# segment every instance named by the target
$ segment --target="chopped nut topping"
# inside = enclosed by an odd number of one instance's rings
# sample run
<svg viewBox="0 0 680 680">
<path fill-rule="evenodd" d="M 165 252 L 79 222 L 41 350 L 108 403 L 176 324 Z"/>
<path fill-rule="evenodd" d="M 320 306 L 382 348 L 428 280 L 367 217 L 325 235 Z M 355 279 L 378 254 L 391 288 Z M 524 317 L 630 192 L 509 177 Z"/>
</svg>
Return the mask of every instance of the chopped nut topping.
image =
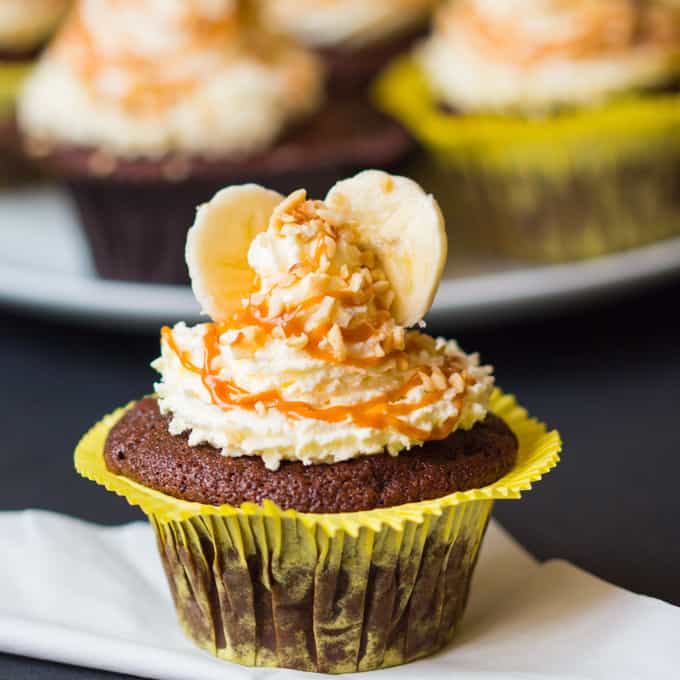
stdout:
<svg viewBox="0 0 680 680">
<path fill-rule="evenodd" d="M 446 378 L 440 368 L 435 365 L 432 370 L 431 378 L 434 386 L 437 390 L 443 391 L 447 389 L 447 382 Z"/>
<path fill-rule="evenodd" d="M 330 344 L 336 357 L 341 361 L 346 358 L 347 352 L 342 333 L 338 325 L 334 324 L 329 332 L 327 336 L 329 344 Z"/>
<path fill-rule="evenodd" d="M 465 386 L 465 382 L 462 377 L 460 373 L 454 371 L 449 377 L 449 383 L 453 389 L 454 388 L 457 393 L 463 392 Z"/>
</svg>

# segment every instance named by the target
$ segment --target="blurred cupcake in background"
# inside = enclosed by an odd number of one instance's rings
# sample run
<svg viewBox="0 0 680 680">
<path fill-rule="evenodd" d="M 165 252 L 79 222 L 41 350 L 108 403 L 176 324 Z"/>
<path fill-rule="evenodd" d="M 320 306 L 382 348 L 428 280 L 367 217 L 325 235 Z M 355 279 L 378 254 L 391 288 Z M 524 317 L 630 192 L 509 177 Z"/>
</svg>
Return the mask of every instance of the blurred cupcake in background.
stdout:
<svg viewBox="0 0 680 680">
<path fill-rule="evenodd" d="M 374 76 L 396 55 L 409 47 L 416 38 L 424 34 L 437 0 L 260 0 L 264 19 L 276 30 L 289 34 L 302 43 L 318 51 L 326 63 L 332 87 L 351 87 L 367 82 Z"/>
<path fill-rule="evenodd" d="M 436 165 L 424 163 L 422 180 L 448 198 L 448 218 L 468 225 L 499 251 L 523 257 L 558 260 L 586 257 L 638 245 L 680 233 L 680 77 L 680 10 L 678 4 L 656 0 L 460 0 L 445 4 L 436 15 L 433 35 L 410 56 L 393 63 L 376 86 L 380 105 L 405 124 L 436 157 Z"/>
<path fill-rule="evenodd" d="M 35 56 L 49 38 L 69 6 L 68 0 L 0 0 L 0 181 L 8 181 L 18 175 L 23 175 L 25 169 L 17 153 L 17 137 L 14 122 L 14 105 L 22 82 L 29 70 Z"/>
<path fill-rule="evenodd" d="M 262 180 L 285 191 L 299 185 L 301 170 L 313 172 L 316 182 L 329 184 L 365 153 L 375 162 L 399 152 L 405 133 L 396 125 L 363 148 L 358 137 L 374 135 L 370 120 L 362 127 L 341 111 L 323 109 L 323 67 L 315 54 L 260 29 L 247 4 L 234 0 L 81 0 L 25 86 L 19 106 L 19 120 L 29 153 L 72 188 L 100 275 L 113 278 L 177 283 L 187 279 L 182 248 L 195 208 L 228 181 Z M 384 118 L 373 112 L 373 127 L 384 126 Z"/>
</svg>

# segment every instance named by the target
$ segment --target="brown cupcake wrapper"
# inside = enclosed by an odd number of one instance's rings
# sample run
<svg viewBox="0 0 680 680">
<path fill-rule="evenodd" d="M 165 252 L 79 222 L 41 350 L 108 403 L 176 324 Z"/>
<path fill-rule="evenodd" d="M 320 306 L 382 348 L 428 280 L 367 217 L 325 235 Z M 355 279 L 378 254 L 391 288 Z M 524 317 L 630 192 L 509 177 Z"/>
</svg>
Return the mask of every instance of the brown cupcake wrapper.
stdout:
<svg viewBox="0 0 680 680">
<path fill-rule="evenodd" d="M 295 517 L 265 518 L 245 515 L 234 517 L 202 516 L 166 523 L 151 517 L 163 563 L 181 624 L 189 637 L 202 648 L 223 659 L 247 665 L 281 667 L 332 673 L 362 671 L 402 664 L 437 651 L 449 641 L 465 609 L 472 573 L 493 503 L 490 499 L 455 506 L 420 523 L 407 522 L 402 530 L 362 528 L 355 538 L 342 531 L 331 536 L 319 529 L 312 531 Z"/>
<path fill-rule="evenodd" d="M 95 180 L 74 179 L 68 185 L 78 210 L 82 226 L 89 243 L 97 272 L 103 278 L 157 283 L 182 284 L 189 281 L 184 254 L 187 231 L 194 221 L 196 208 L 207 201 L 226 184 L 252 180 L 286 194 L 302 186 L 310 188 L 310 195 L 324 195 L 330 186 L 345 175 L 342 171 L 330 170 L 317 172 L 312 178 L 293 173 L 283 177 L 258 178 L 254 177 L 231 182 L 214 179 L 188 179 L 174 183 L 169 181 L 135 183 L 115 179 Z"/>
<path fill-rule="evenodd" d="M 39 178 L 38 170 L 22 153 L 14 118 L 13 109 L 5 110 L 0 106 L 0 187 L 21 185 Z"/>
<path fill-rule="evenodd" d="M 96 269 L 100 276 L 110 279 L 179 284 L 188 282 L 188 276 L 184 256 L 186 234 L 193 221 L 196 207 L 207 200 L 220 188 L 217 183 L 189 182 L 174 186 L 163 184 L 128 185 L 124 183 L 72 182 L 69 186 L 80 216 L 81 225 L 88 240 Z"/>
<path fill-rule="evenodd" d="M 472 247 L 522 259 L 545 261 L 561 261 L 587 258 L 641 246 L 680 234 L 680 157 L 656 157 L 627 159 L 618 166 L 595 169 L 574 168 L 564 175 L 554 176 L 516 168 L 516 172 L 492 170 L 476 164 L 450 164 L 440 159 L 421 160 L 411 168 L 412 175 L 437 197 L 452 229 L 464 231 L 474 242 Z"/>
</svg>

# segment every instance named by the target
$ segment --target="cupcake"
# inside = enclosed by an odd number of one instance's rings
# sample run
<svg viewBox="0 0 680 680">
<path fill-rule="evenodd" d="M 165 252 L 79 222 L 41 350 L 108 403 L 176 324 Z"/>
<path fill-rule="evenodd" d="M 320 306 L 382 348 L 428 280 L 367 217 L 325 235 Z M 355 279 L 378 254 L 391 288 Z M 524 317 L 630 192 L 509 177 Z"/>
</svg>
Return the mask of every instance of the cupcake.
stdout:
<svg viewBox="0 0 680 680">
<path fill-rule="evenodd" d="M 446 235 L 438 204 L 410 179 L 368 170 L 335 185 L 324 201 L 310 200 L 302 189 L 286 197 L 255 184 L 227 187 L 201 208 L 188 235 L 186 255 L 195 295 L 213 321 L 189 327 L 182 323 L 161 332 L 161 356 L 152 364 L 161 375 L 154 394 L 110 414 L 85 435 L 74 453 L 77 471 L 142 508 L 150 517 L 181 625 L 194 642 L 219 658 L 244 664 L 336 673 L 372 669 L 404 663 L 434 652 L 450 640 L 463 613 L 476 558 L 495 498 L 515 498 L 557 463 L 560 441 L 494 388 L 492 371 L 452 342 L 406 328 L 421 324 L 437 287 L 446 256 Z"/>
<path fill-rule="evenodd" d="M 409 47 L 416 39 L 424 34 L 431 13 L 438 0 L 336 0 L 259 0 L 264 20 L 277 30 L 292 36 L 303 44 L 318 51 L 326 63 L 333 89 L 349 89 L 365 83 L 375 75 L 396 55 Z"/>
<path fill-rule="evenodd" d="M 22 82 L 28 72 L 34 58 L 47 40 L 63 16 L 70 3 L 65 0 L 0 0 L 0 184 L 14 179 L 24 174 L 26 170 L 20 156 L 14 119 L 14 105 Z"/>
<path fill-rule="evenodd" d="M 560 260 L 587 257 L 635 246 L 680 233 L 680 205 L 677 188 L 680 177 L 680 101 L 677 90 L 680 67 L 680 8 L 662 0 L 510 0 L 501 3 L 488 0 L 462 0 L 444 5 L 436 16 L 433 35 L 410 56 L 395 62 L 383 76 L 375 92 L 382 108 L 401 120 L 434 156 L 435 163 L 424 164 L 423 180 L 429 187 L 440 186 L 449 220 L 472 226 L 495 250 L 525 258 Z"/>
<path fill-rule="evenodd" d="M 99 273 L 110 278 L 176 283 L 187 280 L 182 248 L 195 208 L 226 182 L 262 179 L 285 191 L 298 185 L 303 168 L 325 191 L 337 177 L 338 169 L 364 162 L 388 163 L 407 149 L 408 139 L 400 127 L 362 105 L 323 107 L 323 66 L 311 52 L 263 31 L 243 4 L 234 0 L 81 0 L 26 84 L 19 106 L 19 119 L 28 151 L 72 189 Z"/>
</svg>

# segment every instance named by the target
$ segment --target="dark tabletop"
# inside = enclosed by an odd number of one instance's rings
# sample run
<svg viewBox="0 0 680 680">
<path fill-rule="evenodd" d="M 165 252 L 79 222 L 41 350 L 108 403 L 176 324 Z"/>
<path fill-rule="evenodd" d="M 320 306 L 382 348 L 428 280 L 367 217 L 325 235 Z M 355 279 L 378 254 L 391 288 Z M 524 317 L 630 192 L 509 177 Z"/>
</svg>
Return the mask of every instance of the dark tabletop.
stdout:
<svg viewBox="0 0 680 680">
<path fill-rule="evenodd" d="M 521 501 L 497 502 L 494 515 L 538 558 L 560 557 L 625 588 L 680 604 L 680 495 L 677 491 L 680 467 L 680 285 L 674 284 L 584 310 L 554 308 L 552 318 L 498 325 L 491 318 L 485 329 L 435 327 L 429 331 L 457 337 L 465 349 L 481 351 L 483 359 L 495 365 L 499 385 L 516 395 L 536 415 L 561 431 L 565 444 L 562 464 Z M 2 378 L 2 454 L 0 458 L 0 509 L 45 508 L 112 525 L 142 517 L 121 500 L 75 475 L 71 453 L 80 435 L 105 413 L 150 390 L 155 373 L 148 367 L 158 350 L 158 337 L 119 334 L 27 319 L 0 310 L 0 370 Z M 53 678 L 117 678 L 124 677 L 0 654 L 0 677 L 15 680 Z"/>
</svg>

